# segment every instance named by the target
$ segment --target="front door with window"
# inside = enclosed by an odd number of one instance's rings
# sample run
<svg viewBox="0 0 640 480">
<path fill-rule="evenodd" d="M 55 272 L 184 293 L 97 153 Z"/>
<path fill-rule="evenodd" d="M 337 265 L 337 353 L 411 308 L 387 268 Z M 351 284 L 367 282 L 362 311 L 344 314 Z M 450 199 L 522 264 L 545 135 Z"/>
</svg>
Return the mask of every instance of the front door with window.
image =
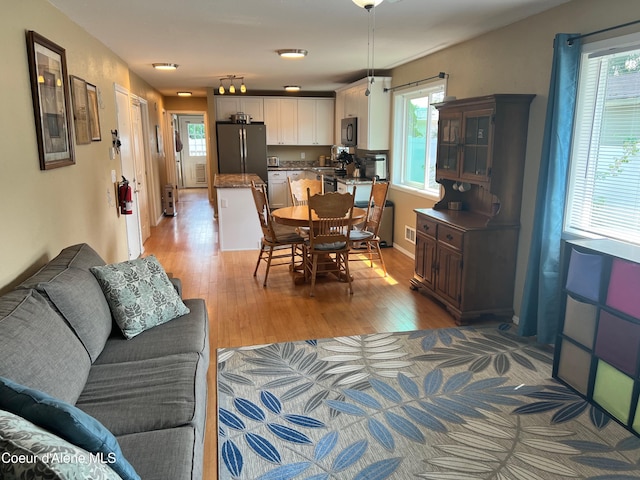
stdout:
<svg viewBox="0 0 640 480">
<path fill-rule="evenodd" d="M 206 167 L 207 157 L 206 138 L 204 120 L 203 115 L 179 115 L 179 134 L 182 147 L 181 151 L 176 154 L 180 157 L 180 163 L 182 170 L 178 178 L 182 178 L 182 187 L 190 188 L 199 187 L 207 187 L 207 178 Z"/>
</svg>

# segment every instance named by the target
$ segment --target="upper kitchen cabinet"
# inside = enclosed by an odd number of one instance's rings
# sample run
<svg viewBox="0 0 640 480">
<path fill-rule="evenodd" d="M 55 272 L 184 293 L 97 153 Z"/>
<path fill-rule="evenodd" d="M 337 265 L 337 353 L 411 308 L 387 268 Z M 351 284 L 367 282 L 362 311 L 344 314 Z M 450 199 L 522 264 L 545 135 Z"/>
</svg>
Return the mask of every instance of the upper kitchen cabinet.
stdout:
<svg viewBox="0 0 640 480">
<path fill-rule="evenodd" d="M 264 114 L 263 97 L 256 97 L 234 96 L 216 96 L 216 121 L 230 121 L 230 116 L 239 112 L 247 114 L 253 122 L 264 122 Z"/>
<path fill-rule="evenodd" d="M 385 92 L 385 88 L 390 88 L 391 77 L 374 77 L 373 84 L 366 78 L 336 91 L 336 138 L 340 138 L 339 130 L 342 118 L 353 117 L 358 117 L 357 148 L 364 150 L 389 150 L 389 138 L 391 107 L 391 96 L 389 92 Z M 367 87 L 371 93 L 366 95 Z"/>
<path fill-rule="evenodd" d="M 451 101 L 437 105 L 439 116 L 436 179 L 444 188 L 444 197 L 435 205 L 434 209 L 447 209 L 450 202 L 462 202 L 463 209 L 486 215 L 492 223 L 519 223 L 526 142 L 530 104 L 535 95 L 523 94 L 497 94 L 487 96 Z"/>
<path fill-rule="evenodd" d="M 297 117 L 298 123 L 298 145 L 332 145 L 334 142 L 334 134 L 333 130 L 334 120 L 334 99 L 330 98 L 298 98 L 297 103 L 298 113 Z"/>
<path fill-rule="evenodd" d="M 298 145 L 298 100 L 290 98 L 264 97 L 264 121 L 267 128 L 267 132 L 266 136 L 268 145 Z"/>
</svg>

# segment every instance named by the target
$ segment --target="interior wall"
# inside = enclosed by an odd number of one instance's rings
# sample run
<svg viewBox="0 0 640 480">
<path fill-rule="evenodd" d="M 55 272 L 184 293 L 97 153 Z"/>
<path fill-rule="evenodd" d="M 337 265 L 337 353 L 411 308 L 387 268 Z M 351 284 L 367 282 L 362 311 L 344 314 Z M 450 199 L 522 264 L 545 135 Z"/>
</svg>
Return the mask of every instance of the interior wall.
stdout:
<svg viewBox="0 0 640 480">
<path fill-rule="evenodd" d="M 531 104 L 523 192 L 523 199 L 514 302 L 515 313 L 519 314 L 532 234 L 534 208 L 553 52 L 553 40 L 556 33 L 587 33 L 625 23 L 640 18 L 640 2 L 633 0 L 611 0 L 604 2 L 597 0 L 575 0 L 561 6 L 501 29 L 422 58 L 396 68 L 392 70 L 393 85 L 400 85 L 434 75 L 441 71 L 449 73 L 447 94 L 461 98 L 480 96 L 496 93 L 532 93 L 537 95 Z M 430 208 L 434 203 L 423 197 L 392 189 L 388 197 L 395 203 L 394 241 L 403 249 L 414 253 L 414 246 L 404 240 L 404 224 L 415 225 L 415 208 Z M 628 27 L 606 35 L 610 36 L 630 33 Z M 588 40 L 602 39 L 601 35 Z"/>
<path fill-rule="evenodd" d="M 0 79 L 0 103 L 6 111 L 0 118 L 0 139 L 4 147 L 0 160 L 0 177 L 3 181 L 3 225 L 0 237 L 0 292 L 4 292 L 36 270 L 69 244 L 88 242 L 108 263 L 127 259 L 127 248 L 125 220 L 117 214 L 115 190 L 110 171 L 115 169 L 118 179 L 121 171 L 119 158 L 110 160 L 111 130 L 117 128 L 115 106 L 114 83 L 133 89 L 147 99 L 150 89 L 141 82 L 131 83 L 128 67 L 120 58 L 57 10 L 47 0 L 23 0 L 19 2 L 4 2 L 0 23 L 0 44 L 5 64 Z M 68 74 L 77 76 L 97 86 L 100 96 L 99 114 L 102 140 L 86 145 L 74 145 L 76 165 L 40 171 L 27 60 L 25 32 L 32 29 L 65 49 Z"/>
</svg>

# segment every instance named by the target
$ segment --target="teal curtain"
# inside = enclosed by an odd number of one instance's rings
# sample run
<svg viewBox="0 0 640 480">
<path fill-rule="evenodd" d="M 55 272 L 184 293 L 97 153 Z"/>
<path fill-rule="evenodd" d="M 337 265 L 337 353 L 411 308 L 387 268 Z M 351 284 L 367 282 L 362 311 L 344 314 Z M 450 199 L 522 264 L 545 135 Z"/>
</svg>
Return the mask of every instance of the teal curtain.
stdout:
<svg viewBox="0 0 640 480">
<path fill-rule="evenodd" d="M 569 38 L 576 35 L 557 34 L 554 40 L 554 53 L 537 190 L 533 232 L 520 314 L 519 334 L 526 336 L 536 336 L 539 343 L 555 343 L 561 314 L 560 309 L 562 287 L 561 283 L 560 262 L 561 240 L 567 180 L 580 59 L 580 40 L 574 40 L 570 43 Z"/>
</svg>

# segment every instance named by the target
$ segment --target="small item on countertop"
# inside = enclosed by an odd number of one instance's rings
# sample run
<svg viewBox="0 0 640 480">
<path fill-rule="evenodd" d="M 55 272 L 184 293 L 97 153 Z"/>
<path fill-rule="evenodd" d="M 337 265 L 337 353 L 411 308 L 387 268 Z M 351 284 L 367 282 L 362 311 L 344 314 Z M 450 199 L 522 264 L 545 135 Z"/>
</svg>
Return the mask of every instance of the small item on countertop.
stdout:
<svg viewBox="0 0 640 480">
<path fill-rule="evenodd" d="M 320 156 L 319 157 L 319 165 L 320 167 L 324 167 L 326 163 L 326 156 L 322 155 Z"/>
<path fill-rule="evenodd" d="M 448 209 L 451 210 L 459 211 L 462 210 L 462 202 L 456 201 L 452 201 L 448 202 Z"/>
<path fill-rule="evenodd" d="M 353 172 L 353 177 L 355 178 L 359 178 L 361 174 L 361 173 L 359 168 L 355 168 Z"/>
</svg>

